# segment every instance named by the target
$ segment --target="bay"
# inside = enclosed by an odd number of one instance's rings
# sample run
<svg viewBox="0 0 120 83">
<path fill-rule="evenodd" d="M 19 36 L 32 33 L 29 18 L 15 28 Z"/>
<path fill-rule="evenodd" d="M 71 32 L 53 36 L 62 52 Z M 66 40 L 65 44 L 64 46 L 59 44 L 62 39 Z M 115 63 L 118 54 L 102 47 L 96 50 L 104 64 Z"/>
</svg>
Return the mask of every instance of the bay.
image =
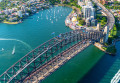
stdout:
<svg viewBox="0 0 120 83">
<path fill-rule="evenodd" d="M 69 13 L 73 10 L 72 9 L 67 7 L 53 7 L 53 8 L 42 10 L 40 10 L 40 12 L 35 14 L 35 15 L 29 17 L 23 21 L 24 22 L 16 25 L 12 25 L 1 23 L 0 24 L 0 74 L 1 74 L 7 69 L 11 66 L 22 57 L 30 51 L 46 41 L 54 37 L 54 35 L 51 35 L 52 32 L 55 32 L 55 37 L 56 36 L 61 33 L 67 32 L 71 30 L 67 27 L 66 27 L 64 22 Z M 15 53 L 16 54 L 12 55 L 12 52 L 14 45 L 15 47 Z M 2 52 L 2 47 L 5 50 L 3 51 Z"/>
</svg>

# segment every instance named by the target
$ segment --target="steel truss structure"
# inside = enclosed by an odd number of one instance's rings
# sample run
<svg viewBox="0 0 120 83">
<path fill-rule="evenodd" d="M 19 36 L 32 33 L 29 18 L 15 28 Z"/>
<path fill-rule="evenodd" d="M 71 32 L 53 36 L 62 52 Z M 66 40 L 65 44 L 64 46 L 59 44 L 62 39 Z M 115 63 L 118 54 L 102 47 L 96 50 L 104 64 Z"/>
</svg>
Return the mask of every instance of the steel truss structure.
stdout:
<svg viewBox="0 0 120 83">
<path fill-rule="evenodd" d="M 99 42 L 101 38 L 105 39 L 105 34 L 103 32 L 99 31 L 89 31 L 84 29 L 82 30 L 76 30 L 65 33 L 63 33 L 58 36 L 53 38 L 42 44 L 27 54 L 18 61 L 7 70 L 0 76 L 0 82 L 3 83 L 19 83 L 24 82 L 22 81 L 32 73 L 39 69 L 40 68 L 45 64 L 55 57 L 56 56 L 53 56 L 57 51 L 66 45 L 70 44 L 70 43 L 79 41 L 88 39 L 92 41 L 93 42 L 97 41 Z"/>
</svg>

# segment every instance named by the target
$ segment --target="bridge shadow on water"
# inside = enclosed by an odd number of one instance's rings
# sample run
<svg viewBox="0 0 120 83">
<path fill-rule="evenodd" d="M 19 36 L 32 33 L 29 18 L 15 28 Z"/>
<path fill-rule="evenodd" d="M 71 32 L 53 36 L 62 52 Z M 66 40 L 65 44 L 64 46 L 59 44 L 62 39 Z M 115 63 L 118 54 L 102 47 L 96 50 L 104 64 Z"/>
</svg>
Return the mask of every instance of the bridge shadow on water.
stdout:
<svg viewBox="0 0 120 83">
<path fill-rule="evenodd" d="M 120 69 L 120 68 L 115 68 L 114 66 L 116 61 L 119 59 L 120 59 L 120 52 L 119 54 L 120 48 L 119 49 L 120 45 L 120 42 L 117 42 L 116 45 L 117 51 L 116 56 L 108 55 L 109 54 L 104 54 L 103 56 L 96 64 L 82 79 L 77 82 L 80 83 L 89 83 L 87 82 L 91 83 L 110 83 L 111 80 L 116 73 L 117 73 L 118 69 Z M 110 74 L 111 73 L 112 75 L 111 76 L 109 75 L 109 76 L 106 74 Z M 113 72 L 109 72 L 111 69 Z M 107 75 L 107 77 L 105 77 L 106 75 Z M 119 67 L 118 65 L 117 67 Z M 114 68 L 114 71 L 113 69 Z M 104 82 L 103 81 L 104 79 Z"/>
</svg>

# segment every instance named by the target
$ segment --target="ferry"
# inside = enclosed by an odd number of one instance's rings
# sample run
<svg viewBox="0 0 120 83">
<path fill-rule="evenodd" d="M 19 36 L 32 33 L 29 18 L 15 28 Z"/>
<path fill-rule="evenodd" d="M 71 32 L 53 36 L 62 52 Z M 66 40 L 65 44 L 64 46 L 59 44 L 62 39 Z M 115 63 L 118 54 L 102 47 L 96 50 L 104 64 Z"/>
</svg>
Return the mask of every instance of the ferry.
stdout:
<svg viewBox="0 0 120 83">
<path fill-rule="evenodd" d="M 15 54 L 15 45 L 13 48 L 12 55 Z"/>
</svg>

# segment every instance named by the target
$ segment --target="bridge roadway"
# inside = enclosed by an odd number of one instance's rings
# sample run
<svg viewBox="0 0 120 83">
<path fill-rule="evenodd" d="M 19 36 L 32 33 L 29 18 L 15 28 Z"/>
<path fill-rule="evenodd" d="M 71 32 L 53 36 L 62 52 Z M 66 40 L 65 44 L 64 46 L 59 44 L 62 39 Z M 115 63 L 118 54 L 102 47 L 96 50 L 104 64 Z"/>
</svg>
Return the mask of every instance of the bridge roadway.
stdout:
<svg viewBox="0 0 120 83">
<path fill-rule="evenodd" d="M 67 45 L 69 45 L 70 46 L 75 44 L 79 42 L 80 41 L 82 41 L 88 39 L 92 41 L 92 42 L 97 41 L 99 42 L 101 38 L 105 38 L 105 34 L 103 32 L 99 31 L 89 31 L 84 29 L 82 30 L 76 30 L 60 34 L 60 35 L 49 40 L 36 48 L 27 54 L 18 61 L 7 70 L 0 76 L 0 82 L 3 83 L 22 83 L 24 79 L 31 75 L 38 70 L 43 67 L 45 66 L 43 65 L 47 63 L 51 60 L 55 58 L 54 57 L 58 54 L 55 53 L 61 53 L 62 51 L 60 52 L 61 49 Z"/>
<path fill-rule="evenodd" d="M 51 74 L 51 72 L 52 72 L 58 68 L 67 61 L 74 56 L 79 52 L 86 48 L 86 47 L 90 45 L 89 41 L 86 41 L 86 43 L 84 39 L 85 44 L 84 42 L 84 46 L 80 44 L 83 44 L 83 40 L 82 43 L 80 42 L 74 45 L 70 48 L 69 48 L 63 52 L 59 54 L 43 66 L 39 69 L 33 73 L 24 80 L 25 83 L 38 83 L 40 79 L 41 80 L 45 78 L 45 77 Z M 113 28 L 115 21 L 114 17 L 110 11 L 108 10 L 101 4 L 96 0 L 93 0 L 97 5 L 101 7 L 103 12 L 107 15 L 107 24 L 103 27 L 107 27 L 105 26 L 109 27 L 109 31 L 110 30 Z M 117 75 L 116 77 L 118 77 Z"/>
<path fill-rule="evenodd" d="M 91 0 L 97 4 L 97 6 L 101 7 L 103 12 L 107 15 L 107 24 L 103 27 L 107 27 L 105 26 L 109 27 L 109 31 L 110 30 L 113 28 L 115 21 L 115 19 L 112 13 L 107 9 L 100 3 L 96 0 Z"/>
<path fill-rule="evenodd" d="M 24 83 L 38 83 L 39 81 L 44 79 L 58 68 L 73 57 L 80 52 L 86 48 L 91 44 L 90 41 L 91 40 L 85 40 L 81 41 L 74 45 L 70 48 L 69 48 L 56 56 L 57 57 L 53 57 L 55 58 L 51 60 L 43 66 L 41 67 L 43 68 L 41 68 L 35 72 L 33 73 L 24 80 Z"/>
<path fill-rule="evenodd" d="M 76 30 L 74 31 L 69 32 L 62 34 L 60 34 L 60 35 L 49 40 L 36 48 L 27 54 L 18 61 L 7 70 L 0 76 L 0 82 L 3 83 L 19 83 L 23 82 L 23 80 L 34 73 L 36 71 L 45 66 L 43 66 L 43 65 L 48 62 L 56 56 L 53 57 L 53 54 L 57 52 L 60 49 L 66 45 L 70 44 L 71 43 L 81 41 L 86 39 L 90 39 L 92 41 L 100 41 L 100 39 L 105 37 L 105 34 L 103 32 L 99 31 L 94 31 L 80 30 Z M 114 16 L 103 6 L 95 0 L 93 0 L 96 4 L 100 6 L 106 14 L 108 19 L 108 23 L 105 25 L 108 26 L 110 30 L 111 30 L 113 26 L 115 21 L 114 20 Z"/>
</svg>

